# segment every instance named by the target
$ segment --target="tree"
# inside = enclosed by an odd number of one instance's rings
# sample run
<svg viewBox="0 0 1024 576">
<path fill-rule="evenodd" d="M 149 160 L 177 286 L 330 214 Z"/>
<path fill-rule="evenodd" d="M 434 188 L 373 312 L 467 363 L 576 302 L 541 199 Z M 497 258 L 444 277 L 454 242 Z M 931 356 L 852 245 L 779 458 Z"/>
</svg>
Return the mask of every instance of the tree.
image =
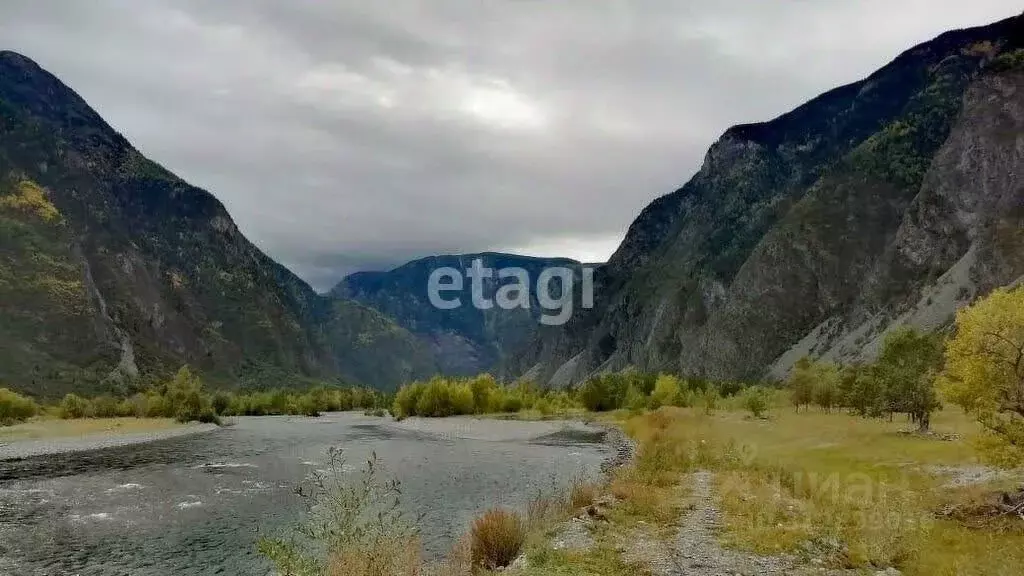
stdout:
<svg viewBox="0 0 1024 576">
<path fill-rule="evenodd" d="M 837 406 L 840 401 L 840 371 L 836 365 L 828 363 L 818 363 L 813 366 L 813 385 L 812 394 L 813 402 L 825 412 L 830 413 L 833 407 Z"/>
<path fill-rule="evenodd" d="M 886 336 L 879 358 L 872 369 L 872 374 L 883 391 L 886 408 L 891 413 L 907 413 L 923 432 L 930 427 L 930 414 L 940 407 L 934 385 L 935 376 L 942 361 L 942 343 L 937 335 L 920 333 L 908 326 L 894 330 Z"/>
<path fill-rule="evenodd" d="M 199 421 L 206 422 L 215 422 L 217 419 L 207 397 L 203 393 L 203 385 L 199 376 L 193 373 L 189 367 L 186 365 L 181 367 L 167 386 L 165 396 L 174 414 L 175 418 L 181 422 Z"/>
<path fill-rule="evenodd" d="M 796 362 L 790 375 L 788 386 L 791 391 L 791 399 L 798 412 L 801 406 L 808 406 L 812 403 L 814 395 L 815 375 L 815 368 L 814 363 L 810 358 L 805 356 Z"/>
<path fill-rule="evenodd" d="M 873 376 L 874 366 L 849 365 L 843 368 L 840 377 L 840 402 L 862 417 L 878 418 L 884 415 L 886 411 L 883 390 L 879 379 Z"/>
<path fill-rule="evenodd" d="M 988 433 L 986 456 L 1000 464 L 1015 465 L 1024 462 L 1024 286 L 1012 290 L 1000 289 L 957 314 L 955 335 L 947 344 L 945 354 L 946 363 L 940 378 L 942 389 L 949 400 L 959 405 L 976 417 Z"/>
</svg>

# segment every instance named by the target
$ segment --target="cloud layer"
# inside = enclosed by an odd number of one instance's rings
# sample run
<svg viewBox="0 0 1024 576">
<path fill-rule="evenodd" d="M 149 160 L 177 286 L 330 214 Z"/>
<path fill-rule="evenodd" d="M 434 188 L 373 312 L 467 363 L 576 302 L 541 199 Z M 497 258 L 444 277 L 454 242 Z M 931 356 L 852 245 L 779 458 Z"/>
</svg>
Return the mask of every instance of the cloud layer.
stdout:
<svg viewBox="0 0 1024 576">
<path fill-rule="evenodd" d="M 19 50 L 62 78 L 151 158 L 221 198 L 251 240 L 322 290 L 351 270 L 388 267 L 422 255 L 495 249 L 600 260 L 610 254 L 639 210 L 653 198 L 677 188 L 697 169 L 706 149 L 728 125 L 770 119 L 827 89 L 865 76 L 902 51 L 945 30 L 987 23 L 1020 12 L 1019 0 L 879 0 L 674 1 L 390 0 L 385 2 L 302 0 L 96 0 L 89 2 L 38 0 L 0 6 L 0 48 Z"/>
</svg>

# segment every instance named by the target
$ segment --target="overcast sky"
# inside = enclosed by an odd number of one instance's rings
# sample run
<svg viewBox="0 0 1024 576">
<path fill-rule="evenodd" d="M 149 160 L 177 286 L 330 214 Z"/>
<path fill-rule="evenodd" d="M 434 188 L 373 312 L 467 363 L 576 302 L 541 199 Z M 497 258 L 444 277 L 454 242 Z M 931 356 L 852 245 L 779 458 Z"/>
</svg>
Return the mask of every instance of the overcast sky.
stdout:
<svg viewBox="0 0 1024 576">
<path fill-rule="evenodd" d="M 20 51 L 63 79 L 148 156 L 222 200 L 248 238 L 321 290 L 351 271 L 384 268 L 428 254 L 498 250 L 603 261 L 614 250 L 630 222 L 649 201 L 682 185 L 699 166 L 706 148 L 731 124 L 769 119 L 834 86 L 860 79 L 911 46 L 949 29 L 983 24 L 1021 12 L 1020 0 L 705 0 L 334 0 L 6 0 L 0 4 L 0 48 Z"/>
</svg>

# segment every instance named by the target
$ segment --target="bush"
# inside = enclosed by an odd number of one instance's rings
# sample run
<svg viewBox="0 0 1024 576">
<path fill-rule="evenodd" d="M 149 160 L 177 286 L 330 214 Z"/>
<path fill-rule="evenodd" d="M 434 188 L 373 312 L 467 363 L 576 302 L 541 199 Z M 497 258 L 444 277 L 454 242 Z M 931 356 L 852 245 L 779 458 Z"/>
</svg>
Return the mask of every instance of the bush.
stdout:
<svg viewBox="0 0 1024 576">
<path fill-rule="evenodd" d="M 119 401 L 111 396 L 104 395 L 96 398 L 92 401 L 92 416 L 96 418 L 113 418 L 119 416 Z"/>
<path fill-rule="evenodd" d="M 493 509 L 486 512 L 474 521 L 471 530 L 471 550 L 473 565 L 490 570 L 506 567 L 518 556 L 524 545 L 527 533 L 525 524 L 518 514 L 502 509 Z"/>
<path fill-rule="evenodd" d="M 716 389 L 709 387 L 696 394 L 696 405 L 702 408 L 705 414 L 712 414 L 718 407 L 720 397 Z"/>
<path fill-rule="evenodd" d="M 425 384 L 417 382 L 401 388 L 396 395 L 392 410 L 396 418 L 401 419 L 417 414 L 417 408 L 419 399 L 425 388 Z"/>
<path fill-rule="evenodd" d="M 654 409 L 664 406 L 679 405 L 683 403 L 682 393 L 679 379 L 673 375 L 661 374 L 657 379 L 651 395 L 650 407 Z"/>
<path fill-rule="evenodd" d="M 456 383 L 450 385 L 449 397 L 451 405 L 451 412 L 455 415 L 466 415 L 475 413 L 474 397 L 472 389 L 468 384 Z"/>
<path fill-rule="evenodd" d="M 258 544 L 258 551 L 275 565 L 276 573 L 297 576 L 343 575 L 348 576 L 415 576 L 421 573 L 418 532 L 415 526 L 401 511 L 401 491 L 398 481 L 381 479 L 379 463 L 374 455 L 361 470 L 351 473 L 346 471 L 342 453 L 336 449 L 330 449 L 326 469 L 314 473 L 310 480 L 311 486 L 298 492 L 305 503 L 305 520 L 290 536 L 282 538 L 262 538 Z"/>
<path fill-rule="evenodd" d="M 61 418 L 66 419 L 74 419 L 91 417 L 92 413 L 92 406 L 90 401 L 74 394 L 67 394 L 62 400 L 58 408 L 58 412 Z"/>
<path fill-rule="evenodd" d="M 578 389 L 577 394 L 579 400 L 585 409 L 592 412 L 600 412 L 616 410 L 623 407 L 628 390 L 628 383 L 627 378 L 619 374 L 602 374 L 590 378 Z"/>
<path fill-rule="evenodd" d="M 754 386 L 744 390 L 740 395 L 742 406 L 756 418 L 761 418 L 767 411 L 769 404 L 768 391 L 760 386 Z"/>
<path fill-rule="evenodd" d="M 231 396 L 228 394 L 223 392 L 219 392 L 212 397 L 212 407 L 215 413 L 219 415 L 223 415 L 227 413 L 231 406 Z"/>
<path fill-rule="evenodd" d="M 524 406 L 523 398 L 521 396 L 514 394 L 509 394 L 503 398 L 501 409 L 502 412 L 512 413 L 516 413 L 522 410 Z"/>
<path fill-rule="evenodd" d="M 38 405 L 31 399 L 21 395 L 6 388 L 0 388 L 0 424 L 5 425 L 26 420 L 36 415 L 39 411 Z"/>
</svg>

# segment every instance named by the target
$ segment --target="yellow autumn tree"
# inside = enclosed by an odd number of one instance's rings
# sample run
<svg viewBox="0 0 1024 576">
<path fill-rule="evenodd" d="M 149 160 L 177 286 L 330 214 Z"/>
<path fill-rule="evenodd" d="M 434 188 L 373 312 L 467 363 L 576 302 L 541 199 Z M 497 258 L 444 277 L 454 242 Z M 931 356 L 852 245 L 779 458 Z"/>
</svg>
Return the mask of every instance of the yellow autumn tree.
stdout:
<svg viewBox="0 0 1024 576">
<path fill-rule="evenodd" d="M 955 336 L 947 343 L 945 367 L 940 378 L 940 385 L 948 400 L 962 407 L 979 420 L 985 431 L 981 444 L 983 455 L 996 464 L 1014 466 L 1024 463 L 1024 286 L 1012 290 L 1000 289 L 957 314 Z"/>
</svg>

